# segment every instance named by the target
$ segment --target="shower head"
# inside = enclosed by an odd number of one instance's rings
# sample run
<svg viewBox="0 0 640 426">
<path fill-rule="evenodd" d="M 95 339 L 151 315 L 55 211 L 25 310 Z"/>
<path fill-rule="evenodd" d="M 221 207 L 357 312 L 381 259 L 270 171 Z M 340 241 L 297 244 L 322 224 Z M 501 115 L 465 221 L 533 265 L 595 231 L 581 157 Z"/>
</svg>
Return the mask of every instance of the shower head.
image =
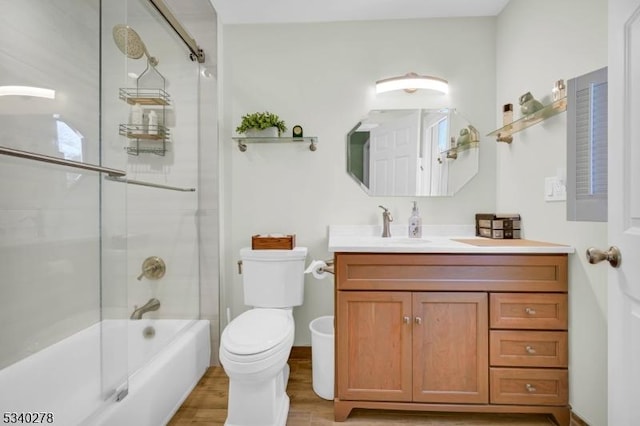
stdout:
<svg viewBox="0 0 640 426">
<path fill-rule="evenodd" d="M 113 36 L 115 43 L 121 52 L 131 59 L 138 59 L 145 55 L 152 66 L 156 66 L 158 64 L 158 60 L 150 55 L 146 48 L 146 47 L 138 33 L 129 26 L 121 24 L 118 24 L 113 27 Z"/>
</svg>

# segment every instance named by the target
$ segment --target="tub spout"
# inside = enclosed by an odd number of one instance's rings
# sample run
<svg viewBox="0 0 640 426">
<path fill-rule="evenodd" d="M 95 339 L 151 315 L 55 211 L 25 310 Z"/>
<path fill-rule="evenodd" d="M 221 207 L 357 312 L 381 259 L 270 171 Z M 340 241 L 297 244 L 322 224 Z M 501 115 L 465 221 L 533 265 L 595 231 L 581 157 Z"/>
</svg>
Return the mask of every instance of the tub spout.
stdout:
<svg viewBox="0 0 640 426">
<path fill-rule="evenodd" d="M 151 311 L 155 311 L 159 309 L 160 305 L 160 301 L 155 298 L 151 298 L 146 304 L 141 307 L 134 310 L 130 317 L 130 319 L 134 320 L 138 320 L 142 319 L 142 315 L 147 312 Z"/>
</svg>

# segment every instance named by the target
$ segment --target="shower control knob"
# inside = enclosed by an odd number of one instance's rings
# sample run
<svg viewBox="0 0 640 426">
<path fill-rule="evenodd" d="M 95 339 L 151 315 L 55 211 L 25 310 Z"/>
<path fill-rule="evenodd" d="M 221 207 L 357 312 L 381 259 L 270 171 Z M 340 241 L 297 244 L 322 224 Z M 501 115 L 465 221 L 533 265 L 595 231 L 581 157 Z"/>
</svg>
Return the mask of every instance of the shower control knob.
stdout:
<svg viewBox="0 0 640 426">
<path fill-rule="evenodd" d="M 164 261 L 160 258 L 156 256 L 152 256 L 145 259 L 142 265 L 142 272 L 136 279 L 140 281 L 144 277 L 151 280 L 157 280 L 163 277 L 166 271 L 166 267 Z"/>
</svg>

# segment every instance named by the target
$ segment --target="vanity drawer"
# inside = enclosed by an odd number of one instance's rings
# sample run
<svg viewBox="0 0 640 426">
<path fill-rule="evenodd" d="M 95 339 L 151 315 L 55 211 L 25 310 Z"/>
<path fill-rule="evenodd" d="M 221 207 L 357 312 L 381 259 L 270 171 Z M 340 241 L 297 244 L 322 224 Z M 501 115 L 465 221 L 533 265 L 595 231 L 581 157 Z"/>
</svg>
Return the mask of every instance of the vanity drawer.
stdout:
<svg viewBox="0 0 640 426">
<path fill-rule="evenodd" d="M 563 293 L 491 293 L 490 298 L 490 327 L 496 329 L 527 329 L 550 330 L 567 330 L 568 323 L 567 306 L 567 294 Z"/>
<path fill-rule="evenodd" d="M 506 368 L 491 368 L 490 377 L 490 403 L 497 404 L 538 405 L 552 405 L 563 406 L 568 403 L 568 371 L 564 369 L 528 369 Z"/>
<path fill-rule="evenodd" d="M 567 254 L 449 254 L 427 253 L 349 253 L 337 252 L 334 257 L 337 290 L 445 291 L 552 292 L 566 292 L 568 287 Z"/>
<path fill-rule="evenodd" d="M 514 331 L 492 330 L 490 334 L 490 365 L 496 366 L 541 367 L 568 367 L 568 337 L 566 331 Z"/>
</svg>

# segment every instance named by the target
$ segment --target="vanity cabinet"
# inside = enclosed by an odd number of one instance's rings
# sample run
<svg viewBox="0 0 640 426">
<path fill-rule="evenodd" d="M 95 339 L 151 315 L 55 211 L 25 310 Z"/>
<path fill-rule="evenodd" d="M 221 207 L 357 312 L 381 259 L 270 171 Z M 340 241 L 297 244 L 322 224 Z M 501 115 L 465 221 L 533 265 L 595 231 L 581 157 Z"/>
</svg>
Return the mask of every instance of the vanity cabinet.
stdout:
<svg viewBox="0 0 640 426">
<path fill-rule="evenodd" d="M 338 324 L 337 334 L 342 350 L 338 352 L 340 371 L 338 375 L 338 395 L 340 399 L 400 401 L 488 403 L 488 367 L 487 308 L 488 302 L 486 293 L 413 292 L 378 292 L 340 291 L 337 297 L 337 306 L 341 320 Z"/>
<path fill-rule="evenodd" d="M 336 370 L 334 412 L 336 421 L 345 421 L 353 408 L 371 408 L 403 410 L 514 413 L 548 413 L 562 425 L 569 425 L 567 355 L 567 254 L 358 253 L 338 252 L 334 257 L 336 278 Z"/>
</svg>

